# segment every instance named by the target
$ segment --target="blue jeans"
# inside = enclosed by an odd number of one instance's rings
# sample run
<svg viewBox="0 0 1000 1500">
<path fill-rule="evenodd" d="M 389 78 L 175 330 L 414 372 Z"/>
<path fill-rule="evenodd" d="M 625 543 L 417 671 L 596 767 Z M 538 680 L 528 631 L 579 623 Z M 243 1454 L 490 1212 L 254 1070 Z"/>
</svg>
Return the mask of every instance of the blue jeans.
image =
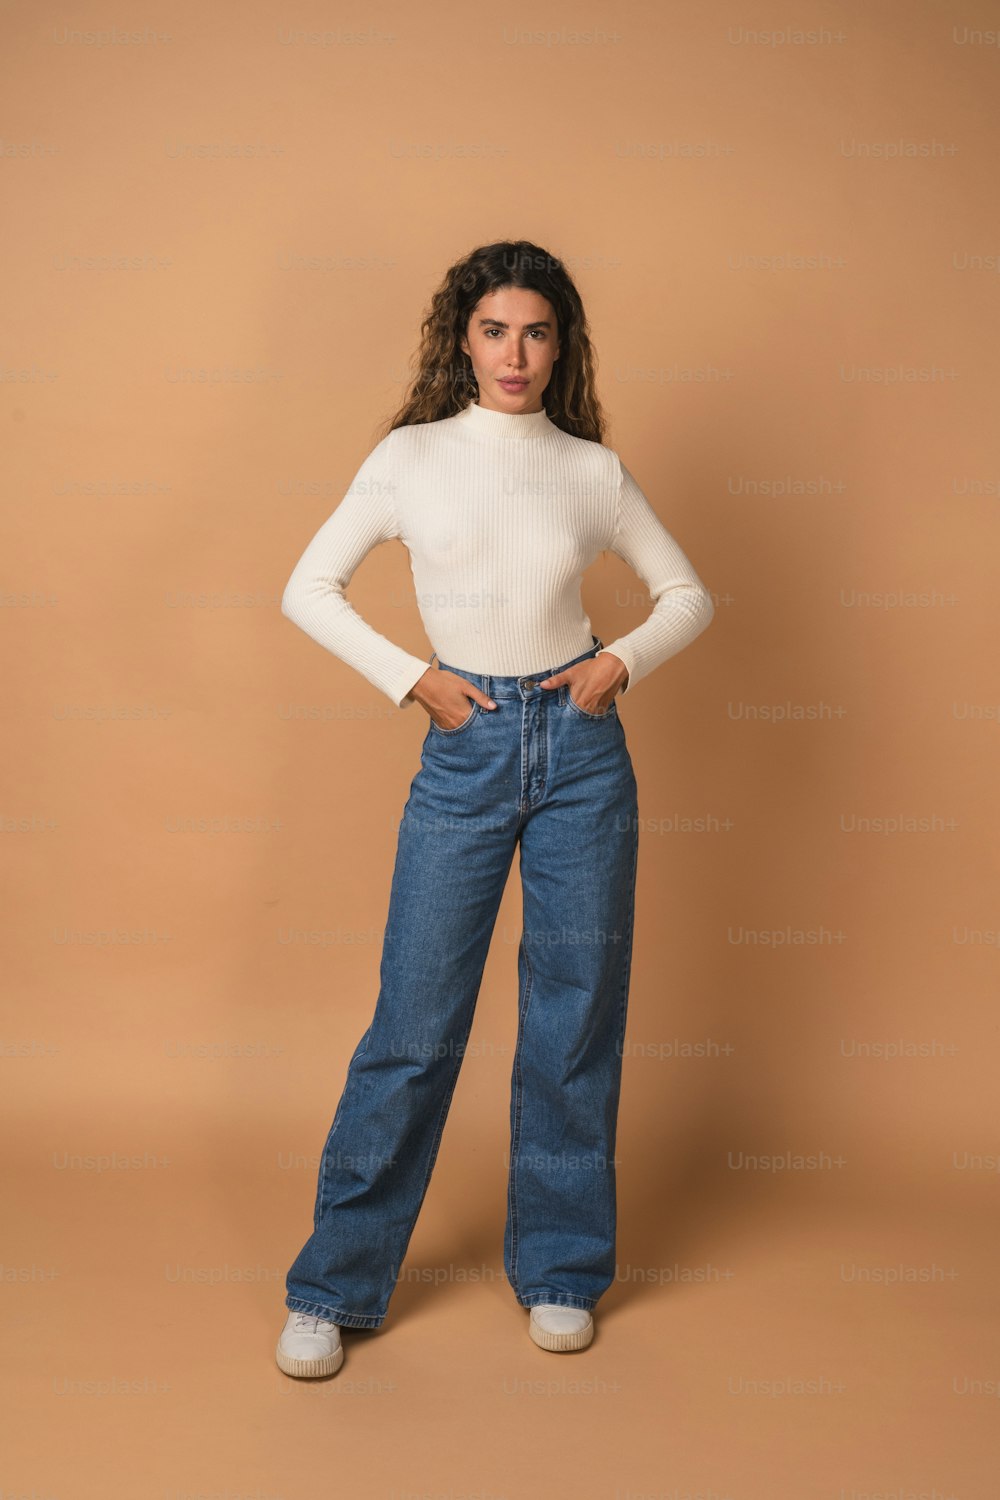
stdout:
<svg viewBox="0 0 1000 1500">
<path fill-rule="evenodd" d="M 381 1326 L 433 1169 L 471 1027 L 492 934 L 515 848 L 519 844 L 524 920 L 518 955 L 520 1003 L 512 1077 L 505 1273 L 521 1306 L 550 1303 L 590 1310 L 614 1279 L 616 1226 L 615 1144 L 631 961 L 638 837 L 637 785 L 615 699 L 604 714 L 589 714 L 572 703 L 567 686 L 543 690 L 537 681 L 596 654 L 602 642 L 572 660 L 529 676 L 486 675 L 448 666 L 497 702 L 495 711 L 474 705 L 463 723 L 447 731 L 430 722 L 400 823 L 374 1018 L 355 1049 L 321 1159 L 312 1233 L 288 1271 L 286 1306 L 353 1328 Z"/>
</svg>

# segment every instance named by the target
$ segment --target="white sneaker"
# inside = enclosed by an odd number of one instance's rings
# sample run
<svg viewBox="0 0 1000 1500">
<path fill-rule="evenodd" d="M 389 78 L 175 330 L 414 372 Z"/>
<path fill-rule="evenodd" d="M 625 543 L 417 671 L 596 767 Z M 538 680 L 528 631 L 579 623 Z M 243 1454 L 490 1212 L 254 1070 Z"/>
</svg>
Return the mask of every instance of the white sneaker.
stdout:
<svg viewBox="0 0 1000 1500">
<path fill-rule="evenodd" d="M 582 1349 L 591 1343 L 594 1331 L 594 1322 L 589 1310 L 550 1304 L 542 1304 L 530 1307 L 529 1332 L 532 1340 L 543 1349 L 556 1352 L 566 1352 Z"/>
<path fill-rule="evenodd" d="M 297 1377 L 314 1377 L 332 1375 L 340 1368 L 344 1357 L 339 1326 L 328 1320 L 298 1311 L 289 1311 L 276 1350 L 276 1360 L 279 1367 L 286 1374 Z"/>
</svg>

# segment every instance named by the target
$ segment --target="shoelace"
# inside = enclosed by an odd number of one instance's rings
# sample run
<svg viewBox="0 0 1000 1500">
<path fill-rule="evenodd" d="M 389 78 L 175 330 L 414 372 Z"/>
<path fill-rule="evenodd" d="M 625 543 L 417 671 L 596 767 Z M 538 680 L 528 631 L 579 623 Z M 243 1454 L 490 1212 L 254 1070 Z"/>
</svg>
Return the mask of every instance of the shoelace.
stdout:
<svg viewBox="0 0 1000 1500">
<path fill-rule="evenodd" d="M 313 1328 L 307 1331 L 318 1332 L 321 1324 L 323 1328 L 331 1328 L 337 1326 L 332 1321 L 323 1319 L 300 1311 L 296 1316 L 294 1327 L 295 1331 L 306 1331 L 306 1324 L 313 1324 Z"/>
</svg>

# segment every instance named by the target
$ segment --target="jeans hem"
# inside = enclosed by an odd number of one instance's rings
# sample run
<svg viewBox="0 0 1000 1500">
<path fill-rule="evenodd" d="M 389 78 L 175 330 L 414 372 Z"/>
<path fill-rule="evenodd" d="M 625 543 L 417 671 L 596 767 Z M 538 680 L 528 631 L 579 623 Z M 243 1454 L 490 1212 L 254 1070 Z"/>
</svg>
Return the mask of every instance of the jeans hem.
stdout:
<svg viewBox="0 0 1000 1500">
<path fill-rule="evenodd" d="M 386 1315 L 362 1315 L 329 1308 L 321 1304 L 308 1302 L 303 1299 L 294 1297 L 286 1297 L 286 1305 L 289 1310 L 303 1312 L 311 1316 L 323 1318 L 340 1326 L 375 1329 L 381 1327 Z"/>
<path fill-rule="evenodd" d="M 597 1299 L 583 1297 L 570 1294 L 552 1293 L 533 1293 L 525 1297 L 517 1296 L 518 1303 L 526 1309 L 543 1304 L 569 1307 L 591 1311 L 596 1305 Z"/>
</svg>

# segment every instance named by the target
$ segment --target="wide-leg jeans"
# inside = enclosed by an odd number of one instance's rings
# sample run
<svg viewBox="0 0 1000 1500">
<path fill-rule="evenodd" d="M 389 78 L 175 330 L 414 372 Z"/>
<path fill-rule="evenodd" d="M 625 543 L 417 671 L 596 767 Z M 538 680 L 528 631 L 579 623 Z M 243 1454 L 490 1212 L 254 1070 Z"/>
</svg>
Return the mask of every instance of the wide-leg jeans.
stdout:
<svg viewBox="0 0 1000 1500">
<path fill-rule="evenodd" d="M 574 702 L 568 685 L 544 690 L 538 681 L 596 654 L 602 642 L 577 657 L 529 676 L 496 676 L 440 665 L 467 678 L 498 704 L 492 711 L 475 704 L 462 724 L 448 731 L 430 722 L 400 822 L 374 1016 L 352 1055 L 320 1164 L 312 1233 L 287 1272 L 286 1306 L 350 1327 L 377 1328 L 382 1324 L 433 1169 L 470 1032 L 491 937 L 516 846 L 520 851 L 524 925 L 518 950 L 519 1012 L 511 1082 L 508 1191 L 503 1268 L 518 1301 L 524 1308 L 544 1302 L 590 1310 L 614 1279 L 616 1234 L 616 1134 L 631 962 L 638 839 L 637 786 L 616 699 L 604 714 L 587 713 Z"/>
</svg>

